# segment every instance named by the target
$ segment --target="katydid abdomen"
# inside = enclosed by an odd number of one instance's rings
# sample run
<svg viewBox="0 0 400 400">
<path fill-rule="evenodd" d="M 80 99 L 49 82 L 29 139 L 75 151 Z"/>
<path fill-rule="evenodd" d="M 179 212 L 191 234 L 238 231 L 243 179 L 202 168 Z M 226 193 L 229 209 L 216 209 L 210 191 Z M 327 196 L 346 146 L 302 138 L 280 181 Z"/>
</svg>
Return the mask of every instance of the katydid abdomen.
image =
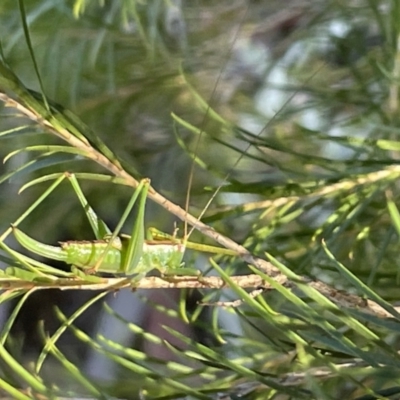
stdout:
<svg viewBox="0 0 400 400">
<path fill-rule="evenodd" d="M 60 242 L 60 252 L 66 257 L 62 261 L 75 266 L 79 268 L 88 270 L 95 269 L 105 272 L 123 273 L 124 259 L 126 251 L 122 248 L 119 249 L 109 245 L 109 243 L 105 241 L 68 241 L 66 242 Z"/>
</svg>

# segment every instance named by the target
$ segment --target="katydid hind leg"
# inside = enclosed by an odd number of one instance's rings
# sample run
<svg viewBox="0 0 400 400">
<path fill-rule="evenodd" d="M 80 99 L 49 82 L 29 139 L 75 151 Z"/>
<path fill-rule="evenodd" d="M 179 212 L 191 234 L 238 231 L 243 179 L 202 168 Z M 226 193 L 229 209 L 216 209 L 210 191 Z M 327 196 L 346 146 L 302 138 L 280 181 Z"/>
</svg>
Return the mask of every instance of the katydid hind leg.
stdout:
<svg viewBox="0 0 400 400">
<path fill-rule="evenodd" d="M 126 252 L 125 259 L 123 267 L 124 272 L 128 275 L 135 273 L 135 268 L 139 262 L 143 252 L 143 247 L 145 239 L 144 223 L 145 215 L 145 210 L 147 195 L 149 188 L 149 181 L 147 180 L 141 182 L 142 187 L 141 191 L 140 196 L 137 214 L 133 226 L 132 233 Z M 132 208 L 134 203 L 130 206 L 129 213 Z M 136 201 L 137 195 L 135 199 Z"/>
<path fill-rule="evenodd" d="M 115 229 L 109 237 L 107 237 L 108 244 L 105 248 L 101 256 L 93 268 L 93 272 L 97 271 L 101 269 L 101 264 L 107 253 L 115 244 L 115 240 L 120 240 L 118 236 L 120 232 L 140 194 L 140 208 L 144 208 L 148 190 L 149 184 L 149 180 L 143 179 L 135 190 L 128 204 Z M 142 244 L 138 245 L 136 253 L 132 255 L 132 245 L 129 244 L 126 251 L 123 256 L 124 260 L 123 266 L 117 265 L 115 267 L 115 273 L 126 273 L 129 265 L 127 260 L 132 259 L 133 255 L 139 260 L 140 258 L 144 240 L 144 230 L 143 226 L 144 214 L 144 209 L 142 215 Z"/>
<path fill-rule="evenodd" d="M 66 175 L 67 176 L 83 208 L 94 233 L 96 239 L 100 240 L 104 238 L 108 235 L 112 235 L 112 232 L 103 220 L 99 218 L 93 209 L 90 205 L 83 192 L 75 175 L 73 174 Z"/>
</svg>

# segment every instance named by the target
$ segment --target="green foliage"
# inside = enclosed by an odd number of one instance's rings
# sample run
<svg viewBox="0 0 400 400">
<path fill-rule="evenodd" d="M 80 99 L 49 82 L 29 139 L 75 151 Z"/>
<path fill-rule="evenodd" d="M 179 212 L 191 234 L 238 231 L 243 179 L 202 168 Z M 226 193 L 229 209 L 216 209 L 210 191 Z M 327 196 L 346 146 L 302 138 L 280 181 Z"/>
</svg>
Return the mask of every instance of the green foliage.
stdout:
<svg viewBox="0 0 400 400">
<path fill-rule="evenodd" d="M 2 307 L 11 306 L 0 335 L 0 389 L 17 399 L 43 395 L 53 398 L 84 395 L 96 398 L 197 398 L 302 399 L 355 399 L 396 398 L 400 392 L 399 319 L 398 309 L 400 216 L 398 209 L 400 168 L 398 164 L 400 6 L 397 1 L 321 2 L 296 6 L 295 0 L 282 11 L 278 2 L 230 2 L 183 4 L 178 1 L 25 1 L 0 3 L 1 58 L 0 63 L 1 155 L 6 161 L 1 171 L 1 260 L 7 267 L 0 274 Z M 90 239 L 80 222 L 84 214 L 72 190 L 63 184 L 66 170 L 75 173 L 101 219 L 116 221 L 141 176 L 153 179 L 148 198 L 162 206 L 158 210 L 149 206 L 147 218 L 172 228 L 172 214 L 193 225 L 192 212 L 216 229 L 217 234 L 198 223 L 192 237 L 205 242 L 207 234 L 232 250 L 239 249 L 224 235 L 243 244 L 250 253 L 208 261 L 203 280 L 216 273 L 232 292 L 218 286 L 200 289 L 203 302 L 217 302 L 204 313 L 204 305 L 191 306 L 184 290 L 173 307 L 142 296 L 141 301 L 161 315 L 206 333 L 204 341 L 165 325 L 166 340 L 116 313 L 104 301 L 101 312 L 136 337 L 134 349 L 81 327 L 80 320 L 89 319 L 106 294 L 128 283 L 125 279 L 90 276 L 33 259 L 14 247 L 10 224 L 24 225 L 24 230 L 49 243 L 62 238 Z M 75 303 L 71 313 L 53 305 L 56 329 L 38 324 L 40 355 L 25 355 L 14 329 L 22 312 L 36 292 L 49 288 L 87 290 L 101 289 L 100 294 Z M 85 349 L 109 359 L 117 372 L 114 379 L 100 381 L 82 369 L 83 361 L 60 341 L 68 332 Z M 194 172 L 188 215 L 173 203 L 184 202 L 186 183 Z M 249 292 L 243 280 L 256 277 L 268 291 Z M 169 360 L 146 351 L 146 343 L 169 352 Z M 241 304 L 217 303 L 222 298 L 241 299 Z M 213 195 L 213 202 L 203 215 L 203 207 Z"/>
</svg>

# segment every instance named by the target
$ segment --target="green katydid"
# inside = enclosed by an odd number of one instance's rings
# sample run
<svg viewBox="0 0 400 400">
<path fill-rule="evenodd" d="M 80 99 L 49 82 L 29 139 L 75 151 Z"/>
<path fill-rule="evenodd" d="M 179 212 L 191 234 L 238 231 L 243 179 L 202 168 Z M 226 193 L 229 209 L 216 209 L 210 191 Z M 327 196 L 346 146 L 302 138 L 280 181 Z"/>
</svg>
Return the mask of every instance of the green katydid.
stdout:
<svg viewBox="0 0 400 400">
<path fill-rule="evenodd" d="M 81 189 L 77 179 L 73 174 L 66 174 L 84 209 L 87 217 L 97 240 L 89 241 L 73 241 L 61 242 L 59 247 L 52 246 L 41 243 L 30 237 L 13 225 L 13 232 L 18 242 L 25 248 L 34 253 L 50 259 L 61 261 L 79 268 L 89 273 L 98 272 L 143 276 L 152 270 L 157 269 L 163 274 L 187 275 L 196 273 L 199 271 L 183 267 L 182 259 L 186 248 L 189 248 L 205 252 L 230 255 L 236 255 L 233 251 L 217 247 L 188 242 L 186 238 L 182 239 L 161 232 L 153 228 L 149 230 L 150 239 L 144 240 L 144 225 L 145 207 L 150 181 L 146 179 L 142 180 L 134 192 L 114 232 L 110 230 L 104 222 L 96 214 L 89 204 Z M 137 217 L 134 223 L 131 236 L 118 233 L 138 200 L 138 207 Z"/>
</svg>

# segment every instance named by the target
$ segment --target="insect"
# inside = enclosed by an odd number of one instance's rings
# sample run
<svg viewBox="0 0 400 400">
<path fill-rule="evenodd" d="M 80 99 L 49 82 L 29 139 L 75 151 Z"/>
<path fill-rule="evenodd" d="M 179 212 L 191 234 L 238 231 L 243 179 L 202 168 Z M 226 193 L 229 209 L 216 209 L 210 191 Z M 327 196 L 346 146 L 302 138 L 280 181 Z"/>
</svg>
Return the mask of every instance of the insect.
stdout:
<svg viewBox="0 0 400 400">
<path fill-rule="evenodd" d="M 88 273 L 96 272 L 143 276 L 155 268 L 164 275 L 195 275 L 199 272 L 192 268 L 185 268 L 182 260 L 186 248 L 191 248 L 196 250 L 219 254 L 235 255 L 235 253 L 227 249 L 190 242 L 185 239 L 179 239 L 174 235 L 169 235 L 161 232 L 154 228 L 150 228 L 148 232 L 148 239 L 144 239 L 144 220 L 147 195 L 150 184 L 148 179 L 142 180 L 132 196 L 114 232 L 98 217 L 88 202 L 75 175 L 66 173 L 65 176 L 70 182 L 79 199 L 94 233 L 96 240 L 60 242 L 60 246 L 51 246 L 40 242 L 32 238 L 15 226 L 11 226 L 15 237 L 24 248 L 34 253 L 47 258 L 67 263 Z M 119 234 L 120 230 L 136 203 L 139 207 L 131 235 Z"/>
</svg>

